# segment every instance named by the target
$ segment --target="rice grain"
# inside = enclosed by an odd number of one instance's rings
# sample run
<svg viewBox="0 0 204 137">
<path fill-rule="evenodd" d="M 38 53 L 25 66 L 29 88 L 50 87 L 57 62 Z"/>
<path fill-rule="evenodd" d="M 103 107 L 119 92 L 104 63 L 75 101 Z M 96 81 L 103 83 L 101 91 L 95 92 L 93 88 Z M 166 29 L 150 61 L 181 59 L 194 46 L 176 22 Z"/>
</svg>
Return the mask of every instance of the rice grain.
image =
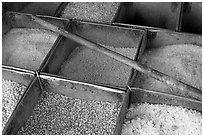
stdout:
<svg viewBox="0 0 204 137">
<path fill-rule="evenodd" d="M 23 127 L 19 130 L 18 134 L 33 135 L 78 135 L 109 134 L 113 134 L 114 129 L 116 124 L 116 119 L 118 115 L 119 111 L 120 105 L 107 102 L 97 101 L 87 101 L 82 99 L 74 98 L 51 92 L 44 91 L 44 95 L 34 109 L 32 114 Z"/>
<path fill-rule="evenodd" d="M 87 21 L 98 22 L 112 22 L 113 19 L 116 13 L 119 6 L 119 3 L 115 2 L 70 2 L 64 10 L 62 14 L 62 17 L 67 18 L 83 20 Z"/>
<path fill-rule="evenodd" d="M 201 113 L 194 110 L 189 110 L 180 106 L 171 106 L 163 104 L 164 105 L 154 104 L 143 103 L 141 104 L 131 104 L 131 105 L 126 115 L 126 119 L 124 124 L 123 125 L 122 130 L 122 134 L 125 135 L 134 135 L 138 134 L 147 135 L 201 135 L 202 133 L 202 115 Z"/>
<path fill-rule="evenodd" d="M 2 79 L 2 128 L 3 130 L 8 120 L 22 96 L 25 91 L 26 87 L 24 85 L 14 82 L 16 81 Z"/>
</svg>

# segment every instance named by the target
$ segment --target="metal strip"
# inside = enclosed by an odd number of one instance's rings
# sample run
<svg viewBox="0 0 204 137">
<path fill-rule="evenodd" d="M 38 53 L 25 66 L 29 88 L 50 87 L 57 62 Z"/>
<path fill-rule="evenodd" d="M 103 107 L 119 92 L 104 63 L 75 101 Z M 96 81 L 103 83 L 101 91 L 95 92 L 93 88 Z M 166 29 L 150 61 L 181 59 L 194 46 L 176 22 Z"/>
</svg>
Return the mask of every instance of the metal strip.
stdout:
<svg viewBox="0 0 204 137">
<path fill-rule="evenodd" d="M 121 133 L 123 122 L 125 118 L 127 110 L 128 106 L 129 108 L 130 102 L 130 91 L 128 88 L 125 94 L 123 99 L 121 108 L 119 114 L 117 118 L 116 124 L 114 132 L 114 135 L 120 135 Z"/>
<path fill-rule="evenodd" d="M 35 73 L 37 77 L 39 84 L 40 87 L 43 92 L 43 85 L 39 75 L 39 72 L 37 70 Z"/>
<path fill-rule="evenodd" d="M 183 6 L 184 2 L 181 2 L 179 10 L 179 14 L 176 25 L 176 30 L 174 31 L 180 32 L 181 30 L 182 17 L 183 13 Z"/>
<path fill-rule="evenodd" d="M 120 12 L 121 2 L 119 2 L 117 9 L 114 16 L 111 21 L 110 23 L 114 22 L 118 16 L 119 10 Z"/>
<path fill-rule="evenodd" d="M 43 71 L 44 71 L 44 70 L 49 63 L 52 58 L 53 54 L 54 56 L 55 51 L 60 43 L 63 37 L 62 35 L 59 35 L 52 47 L 46 56 L 44 60 L 39 69 L 39 73 Z M 71 23 L 72 22 L 68 22 L 66 26 L 65 27 L 66 31 L 67 30 Z"/>
<path fill-rule="evenodd" d="M 120 2 L 117 10 L 116 13 L 113 18 L 111 22 L 111 24 L 115 22 L 119 15 L 122 4 L 121 3 L 123 2 Z"/>
<path fill-rule="evenodd" d="M 147 38 L 147 30 L 144 30 L 144 32 L 140 40 L 140 43 L 138 47 L 136 55 L 135 54 L 135 59 L 133 60 L 138 61 L 138 59 L 142 51 L 141 49 L 145 48 L 147 39 L 146 36 Z M 137 70 L 136 70 L 132 68 L 131 74 L 128 81 L 128 86 L 133 86 L 134 82 L 134 81 L 136 77 Z"/>
<path fill-rule="evenodd" d="M 134 87 L 131 87 L 131 90 L 139 90 L 143 92 L 146 92 L 160 95 L 164 96 L 168 96 L 170 98 L 177 98 L 182 99 L 187 101 L 191 101 L 197 103 L 201 103 L 202 105 L 202 101 L 201 101 L 194 99 L 186 97 L 175 95 L 162 92 L 155 91 L 143 89 Z"/>
<path fill-rule="evenodd" d="M 154 91 L 146 90 L 138 88 L 135 88 L 131 90 L 131 94 L 130 101 L 132 103 L 145 103 L 145 102 L 153 104 L 163 104 L 177 106 L 181 106 L 188 109 L 196 110 L 200 112 L 202 112 L 202 101 L 199 101 L 194 99 L 183 97 L 176 95 L 172 95 L 169 93 L 159 93 Z"/>
<path fill-rule="evenodd" d="M 36 17 L 42 18 L 46 18 L 51 19 L 65 21 L 69 21 L 69 19 L 68 19 L 57 17 L 46 15 L 36 15 Z M 8 14 L 9 16 L 9 14 L 15 16 L 15 15 L 26 16 L 32 16 L 32 14 L 27 13 L 23 13 L 11 11 L 8 11 L 4 14 Z"/>
<path fill-rule="evenodd" d="M 36 73 L 33 71 L 29 70 L 15 67 L 12 66 L 2 65 L 2 69 L 4 70 L 13 71 L 20 74 L 26 74 L 33 75 Z"/>
<path fill-rule="evenodd" d="M 111 27 L 119 29 L 121 29 L 121 28 L 125 30 L 136 30 L 143 31 L 143 29 L 139 28 L 132 28 L 125 26 L 128 24 L 118 25 L 114 25 L 117 24 L 122 24 L 120 23 L 110 23 L 112 24 L 105 23 L 91 22 L 85 21 L 74 19 L 72 19 L 72 23 L 76 22 L 90 24 L 90 25 L 94 25 L 99 26 L 99 25 L 103 27 Z"/>
<path fill-rule="evenodd" d="M 122 27 L 126 27 L 136 29 L 141 29 L 145 30 L 146 29 L 159 30 L 168 30 L 168 29 L 156 27 L 145 26 L 139 25 L 135 25 L 131 24 L 119 23 L 115 22 L 110 24 L 115 26 Z"/>
<path fill-rule="evenodd" d="M 98 89 L 107 91 L 121 94 L 125 93 L 125 91 L 123 90 L 118 89 L 114 88 L 110 88 L 105 86 L 103 86 L 92 84 L 82 82 L 71 80 L 55 75 L 53 75 L 45 73 L 41 73 L 40 76 L 40 78 L 49 79 L 51 79 L 55 80 L 68 82 L 76 84 L 82 84 L 80 85 L 90 86 Z"/>
<path fill-rule="evenodd" d="M 60 17 L 62 12 L 66 6 L 67 6 L 68 2 L 62 2 L 54 14 L 54 17 Z"/>
</svg>

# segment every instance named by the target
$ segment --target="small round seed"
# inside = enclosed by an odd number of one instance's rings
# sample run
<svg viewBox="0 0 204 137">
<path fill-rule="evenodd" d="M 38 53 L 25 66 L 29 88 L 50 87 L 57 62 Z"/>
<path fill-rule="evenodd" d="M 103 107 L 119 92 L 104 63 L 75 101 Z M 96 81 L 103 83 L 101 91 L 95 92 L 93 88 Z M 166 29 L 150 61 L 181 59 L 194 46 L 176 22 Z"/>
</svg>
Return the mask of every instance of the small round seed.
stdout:
<svg viewBox="0 0 204 137">
<path fill-rule="evenodd" d="M 113 19 L 116 13 L 119 6 L 119 3 L 115 2 L 70 2 L 64 10 L 62 14 L 62 17 L 67 18 L 83 20 L 87 21 L 98 22 L 111 22 Z"/>
<path fill-rule="evenodd" d="M 78 135 L 83 134 L 81 135 L 104 134 L 113 134 L 114 129 L 116 124 L 116 120 L 118 116 L 120 108 L 120 105 L 106 102 L 98 101 L 88 101 L 83 99 L 73 98 L 62 95 L 56 93 L 50 92 L 45 91 L 45 97 L 41 99 L 34 109 L 32 114 L 23 127 L 19 130 L 18 134 L 27 134 L 42 135 L 40 134 L 47 135 L 45 134 L 54 135 L 76 134 Z"/>
<path fill-rule="evenodd" d="M 131 104 L 131 105 L 126 115 L 126 121 L 123 125 L 122 132 L 122 134 L 128 135 L 126 134 L 141 134 L 150 135 L 154 134 L 171 135 L 191 135 L 202 134 L 202 114 L 199 112 L 179 106 L 173 106 L 162 104 L 164 105 L 154 104 L 143 103 L 141 104 Z"/>
<path fill-rule="evenodd" d="M 7 122 L 12 113 L 16 106 L 23 94 L 26 88 L 25 86 L 14 81 L 10 80 L 2 79 L 2 89 L 3 93 L 2 100 L 2 130 L 5 126 L 5 125 Z"/>
</svg>

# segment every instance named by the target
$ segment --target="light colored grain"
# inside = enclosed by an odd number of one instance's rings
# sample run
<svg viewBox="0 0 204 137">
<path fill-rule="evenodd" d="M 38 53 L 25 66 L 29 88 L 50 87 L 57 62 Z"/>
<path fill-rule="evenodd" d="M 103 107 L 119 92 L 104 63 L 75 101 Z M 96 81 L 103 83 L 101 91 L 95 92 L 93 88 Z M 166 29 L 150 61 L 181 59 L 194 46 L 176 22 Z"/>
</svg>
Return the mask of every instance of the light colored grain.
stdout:
<svg viewBox="0 0 204 137">
<path fill-rule="evenodd" d="M 34 109 L 32 114 L 23 127 L 19 130 L 18 134 L 33 134 L 37 135 L 41 134 L 48 135 L 76 135 L 83 134 L 81 135 L 98 134 L 112 134 L 114 130 L 116 123 L 116 119 L 119 113 L 120 106 L 117 104 L 112 104 L 108 102 L 94 101 L 88 101 L 81 99 L 73 98 L 51 92 L 43 92 L 44 95 Z"/>
<path fill-rule="evenodd" d="M 16 81 L 6 80 L 2 79 L 2 129 L 4 128 L 8 120 L 22 96 L 25 91 L 26 87 L 24 85 L 14 82 Z"/>
<path fill-rule="evenodd" d="M 64 10 L 62 14 L 62 17 L 67 18 L 83 20 L 87 21 L 98 22 L 112 22 L 113 18 L 116 13 L 119 6 L 119 3 L 115 2 L 70 2 Z"/>
<path fill-rule="evenodd" d="M 109 85 L 120 86 L 126 86 L 131 73 L 131 67 L 124 65 L 124 64 L 98 52 L 92 50 L 82 46 L 81 47 L 77 47 L 71 54 L 66 62 L 65 61 L 61 67 L 61 70 L 59 71 L 59 75 L 62 75 L 72 79 L 75 80 L 92 83 L 97 83 Z M 134 59 L 134 58 L 136 54 L 137 48 L 116 48 L 105 46 L 107 48 L 118 53 L 119 53 L 132 59 Z"/>
<path fill-rule="evenodd" d="M 45 57 L 53 45 L 58 35 L 53 33 L 52 32 L 41 29 L 30 29 L 20 28 L 16 28 L 11 30 L 3 37 L 2 46 L 3 44 L 2 51 L 2 60 L 3 64 L 32 70 L 36 70 L 39 68 Z"/>
<path fill-rule="evenodd" d="M 122 134 L 133 134 L 154 135 L 201 135 L 202 133 L 202 114 L 199 112 L 193 110 L 189 110 L 180 106 L 171 106 L 163 104 L 164 105 L 143 103 L 144 104 L 131 104 L 131 105 L 126 115 L 126 119 L 122 129 Z"/>
</svg>

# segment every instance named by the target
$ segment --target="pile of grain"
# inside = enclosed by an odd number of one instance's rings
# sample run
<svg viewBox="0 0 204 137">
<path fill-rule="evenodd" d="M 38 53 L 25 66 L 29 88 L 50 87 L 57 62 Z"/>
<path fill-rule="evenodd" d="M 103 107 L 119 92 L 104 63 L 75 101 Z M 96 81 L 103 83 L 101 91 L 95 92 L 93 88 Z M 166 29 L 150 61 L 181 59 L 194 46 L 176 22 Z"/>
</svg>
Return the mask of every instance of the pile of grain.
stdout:
<svg viewBox="0 0 204 137">
<path fill-rule="evenodd" d="M 145 53 L 142 57 L 141 62 L 146 65 L 157 70 L 177 79 L 197 88 L 202 89 L 202 48 L 194 45 L 182 44 L 180 45 L 172 45 L 150 50 Z M 171 93 L 175 93 L 179 92 L 172 89 L 171 89 L 167 86 L 159 81 L 156 80 L 139 73 L 136 82 L 135 81 L 135 86 L 142 88 L 147 89 L 166 92 Z M 180 95 L 183 93 L 179 93 Z"/>
<path fill-rule="evenodd" d="M 20 28 L 16 28 L 11 30 L 3 37 L 2 48 L 2 60 L 3 64 L 33 70 L 37 70 L 40 66 L 49 51 L 53 45 L 57 37 L 57 34 L 55 34 L 49 31 L 41 29 L 30 29 Z"/>
<path fill-rule="evenodd" d="M 26 88 L 24 85 L 16 83 L 15 81 L 7 80 L 2 79 L 2 96 L 3 94 L 2 99 L 2 129 L 4 128 L 8 120 L 11 115 L 17 104 L 21 98 Z"/>
<path fill-rule="evenodd" d="M 120 86 L 126 86 L 131 73 L 131 67 L 124 65 L 124 64 L 98 52 L 92 50 L 83 46 L 79 46 L 81 47 L 78 47 L 72 52 L 67 61 L 63 63 L 59 72 L 59 75 L 62 75 L 67 77 L 73 80 L 81 81 L 91 83 L 97 83 L 109 85 Z M 137 49 L 138 48 L 116 48 L 105 46 L 103 46 L 111 50 L 133 59 L 134 59 Z"/>
<path fill-rule="evenodd" d="M 24 7 L 20 12 L 28 13 L 33 14 L 44 15 L 48 15 L 53 16 L 57 9 L 60 4 L 60 2 L 31 2 L 31 3 Z"/>
<path fill-rule="evenodd" d="M 116 104 L 112 104 L 108 102 L 94 101 L 88 101 L 80 99 L 68 97 L 66 96 L 51 92 L 46 92 L 45 90 L 41 99 L 34 109 L 32 114 L 25 124 L 25 126 L 21 128 L 18 132 L 18 134 L 26 134 L 43 135 L 41 134 L 48 135 L 67 135 L 80 134 L 84 135 L 93 134 L 113 134 L 114 129 L 116 124 L 116 119 L 119 113 L 120 105 Z"/>
<path fill-rule="evenodd" d="M 87 21 L 98 22 L 112 22 L 113 18 L 116 13 L 119 6 L 119 3 L 115 2 L 70 2 L 64 10 L 62 14 L 62 17 L 67 18 L 83 20 Z"/>
<path fill-rule="evenodd" d="M 156 105 L 145 103 L 143 104 L 131 104 L 127 114 L 126 115 L 126 119 L 122 129 L 122 134 L 127 135 L 141 134 L 150 135 L 162 135 L 160 134 L 167 135 L 201 135 L 202 133 L 202 114 L 193 110 L 188 110 L 188 109 L 176 106 L 160 105 L 156 104 Z"/>
</svg>

